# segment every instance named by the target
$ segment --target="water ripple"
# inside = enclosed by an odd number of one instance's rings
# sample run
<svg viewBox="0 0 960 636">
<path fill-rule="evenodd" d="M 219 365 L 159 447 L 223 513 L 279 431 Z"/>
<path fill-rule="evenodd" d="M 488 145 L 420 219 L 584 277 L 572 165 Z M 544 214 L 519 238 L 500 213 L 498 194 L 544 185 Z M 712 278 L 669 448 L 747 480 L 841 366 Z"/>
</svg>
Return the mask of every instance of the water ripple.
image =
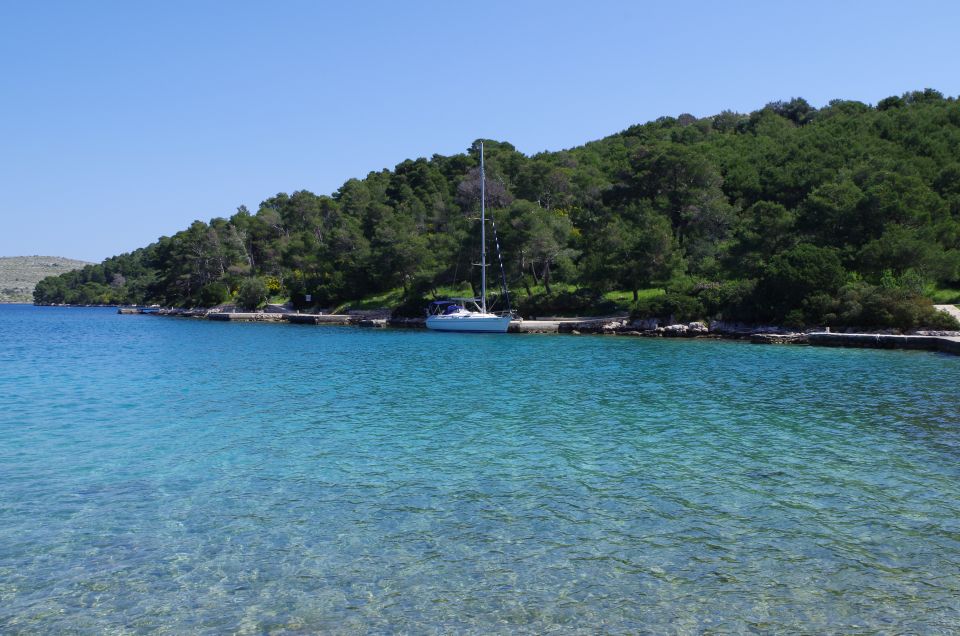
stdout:
<svg viewBox="0 0 960 636">
<path fill-rule="evenodd" d="M 723 342 L 557 337 L 503 337 L 181 321 L 80 310 L 0 307 L 0 628 L 1 632 L 317 633 L 728 633 L 732 632 L 955 633 L 960 629 L 960 396 L 960 358 L 921 353 L 754 346 Z"/>
</svg>

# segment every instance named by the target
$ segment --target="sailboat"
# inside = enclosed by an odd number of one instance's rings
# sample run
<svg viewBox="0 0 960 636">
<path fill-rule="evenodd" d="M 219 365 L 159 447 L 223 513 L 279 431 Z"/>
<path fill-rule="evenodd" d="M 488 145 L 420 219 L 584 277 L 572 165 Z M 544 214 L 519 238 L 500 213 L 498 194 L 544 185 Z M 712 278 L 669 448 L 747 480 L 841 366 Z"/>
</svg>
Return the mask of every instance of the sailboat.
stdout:
<svg viewBox="0 0 960 636">
<path fill-rule="evenodd" d="M 481 258 L 479 264 L 481 268 L 481 298 L 457 298 L 432 302 L 427 311 L 426 328 L 441 331 L 497 333 L 505 333 L 511 320 L 510 314 L 504 316 L 488 312 L 486 297 L 486 260 L 485 179 L 483 143 L 480 143 L 481 209 Z"/>
</svg>

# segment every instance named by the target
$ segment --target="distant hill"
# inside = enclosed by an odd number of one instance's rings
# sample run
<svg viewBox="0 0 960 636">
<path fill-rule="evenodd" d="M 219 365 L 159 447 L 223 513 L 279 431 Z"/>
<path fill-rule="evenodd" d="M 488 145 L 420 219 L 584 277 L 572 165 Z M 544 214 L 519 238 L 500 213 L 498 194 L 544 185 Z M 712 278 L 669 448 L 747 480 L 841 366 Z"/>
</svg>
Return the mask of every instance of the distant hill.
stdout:
<svg viewBox="0 0 960 636">
<path fill-rule="evenodd" d="M 48 276 L 56 275 L 79 269 L 89 264 L 83 261 L 53 256 L 18 256 L 14 257 L 0 257 L 0 303 L 33 303 L 33 293 L 36 283 Z"/>
</svg>

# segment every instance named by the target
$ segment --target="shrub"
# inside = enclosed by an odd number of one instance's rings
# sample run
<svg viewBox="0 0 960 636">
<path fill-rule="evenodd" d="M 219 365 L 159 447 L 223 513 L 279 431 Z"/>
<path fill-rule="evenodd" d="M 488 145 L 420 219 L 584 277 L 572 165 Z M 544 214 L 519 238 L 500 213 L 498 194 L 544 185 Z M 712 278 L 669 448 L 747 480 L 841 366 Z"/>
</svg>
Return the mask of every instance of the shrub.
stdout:
<svg viewBox="0 0 960 636">
<path fill-rule="evenodd" d="M 238 292 L 237 298 L 237 302 L 240 307 L 246 309 L 257 309 L 261 307 L 266 303 L 268 290 L 264 281 L 258 277 L 250 277 L 241 282 Z"/>
<path fill-rule="evenodd" d="M 274 295 L 279 294 L 283 289 L 283 285 L 278 277 L 274 276 L 267 276 L 264 281 L 266 288 L 269 294 Z"/>
<path fill-rule="evenodd" d="M 748 302 L 756 286 L 756 280 L 747 279 L 745 280 L 733 280 L 718 282 L 701 282 L 694 287 L 698 299 L 702 304 L 705 310 L 705 317 L 710 317 L 727 320 L 751 320 L 753 311 Z"/>
<path fill-rule="evenodd" d="M 841 290 L 836 319 L 836 324 L 848 327 L 912 329 L 925 328 L 943 330 L 960 330 L 960 324 L 948 314 L 936 310 L 930 300 L 909 290 L 895 287 L 875 286 L 859 281 L 847 285 Z"/>
<path fill-rule="evenodd" d="M 663 320 L 685 322 L 703 318 L 707 314 L 704 306 L 697 297 L 675 290 L 669 290 L 664 295 L 642 300 L 637 303 L 630 314 L 632 318 L 659 318 Z"/>
<path fill-rule="evenodd" d="M 540 293 L 521 298 L 517 302 L 517 309 L 520 314 L 527 317 L 534 316 L 592 315 L 613 313 L 618 309 L 615 302 L 604 298 L 595 291 L 584 289 L 579 289 L 574 291 L 566 291 L 552 294 Z"/>
<path fill-rule="evenodd" d="M 789 311 L 783 320 L 783 326 L 790 329 L 802 329 L 806 324 L 804 312 L 798 309 Z"/>
</svg>

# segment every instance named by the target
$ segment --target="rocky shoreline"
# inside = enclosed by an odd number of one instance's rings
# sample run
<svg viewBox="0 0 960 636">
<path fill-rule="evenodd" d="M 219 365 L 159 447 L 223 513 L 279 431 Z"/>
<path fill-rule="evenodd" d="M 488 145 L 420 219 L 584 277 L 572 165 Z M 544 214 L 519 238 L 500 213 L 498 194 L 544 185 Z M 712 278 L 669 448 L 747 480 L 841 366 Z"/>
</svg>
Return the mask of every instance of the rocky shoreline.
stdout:
<svg viewBox="0 0 960 636">
<path fill-rule="evenodd" d="M 806 344 L 820 346 L 919 349 L 960 354 L 960 332 L 920 331 L 904 334 L 891 330 L 880 332 L 865 332 L 860 329 L 834 333 L 827 329 L 792 330 L 777 326 L 748 324 L 720 321 L 696 321 L 685 323 L 615 316 L 598 318 L 561 318 L 537 320 L 515 320 L 509 324 L 508 333 L 590 335 L 660 338 L 707 338 L 741 340 L 757 344 Z M 425 328 L 425 318 L 392 317 L 390 310 L 355 310 L 344 314 L 300 313 L 285 305 L 268 305 L 263 311 L 244 312 L 231 305 L 209 309 L 167 308 L 119 308 L 117 313 L 144 313 L 162 316 L 243 322 L 286 322 L 294 324 L 353 326 L 371 328 Z"/>
</svg>

